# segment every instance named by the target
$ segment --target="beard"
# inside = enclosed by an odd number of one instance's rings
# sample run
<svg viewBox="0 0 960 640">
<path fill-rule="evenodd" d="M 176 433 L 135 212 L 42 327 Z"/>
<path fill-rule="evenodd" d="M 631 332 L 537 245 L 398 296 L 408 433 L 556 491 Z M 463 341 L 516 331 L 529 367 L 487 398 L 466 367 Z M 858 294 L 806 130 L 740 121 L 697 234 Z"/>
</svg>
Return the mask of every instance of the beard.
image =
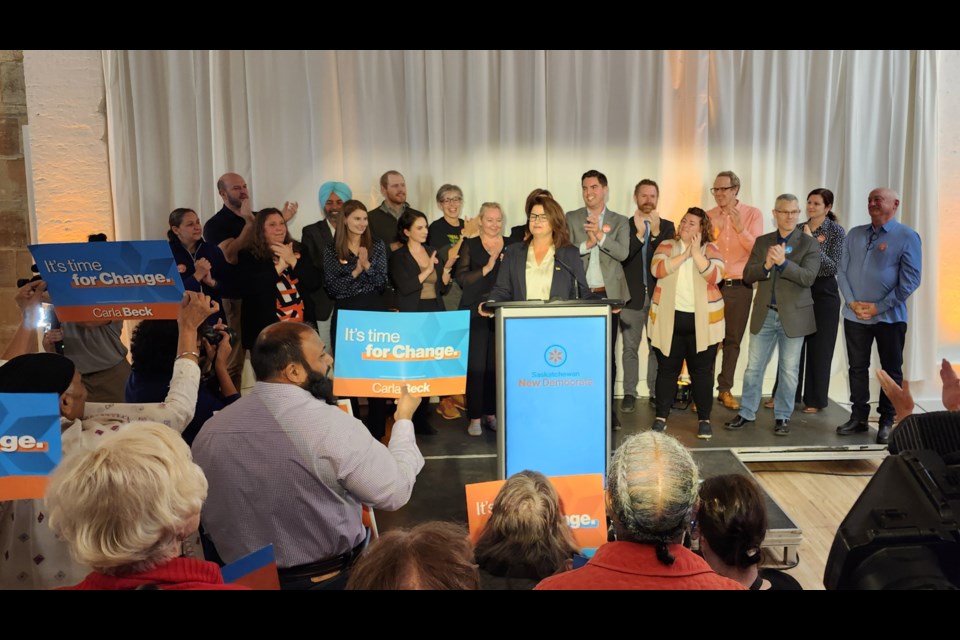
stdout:
<svg viewBox="0 0 960 640">
<path fill-rule="evenodd" d="M 337 399 L 333 392 L 332 369 L 331 365 L 325 374 L 313 369 L 309 365 L 303 364 L 308 373 L 308 378 L 301 387 L 306 390 L 316 398 L 331 405 L 337 405 Z"/>
<path fill-rule="evenodd" d="M 639 210 L 645 215 L 649 214 L 656 209 L 656 205 L 648 204 L 644 204 L 639 207 Z"/>
</svg>

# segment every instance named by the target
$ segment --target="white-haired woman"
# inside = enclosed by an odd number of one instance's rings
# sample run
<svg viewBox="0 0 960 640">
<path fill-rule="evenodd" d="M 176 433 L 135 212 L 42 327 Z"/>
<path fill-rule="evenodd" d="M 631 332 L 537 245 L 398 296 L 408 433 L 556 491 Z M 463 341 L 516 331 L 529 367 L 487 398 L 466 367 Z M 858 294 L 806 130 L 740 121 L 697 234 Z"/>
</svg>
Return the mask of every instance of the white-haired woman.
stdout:
<svg viewBox="0 0 960 640">
<path fill-rule="evenodd" d="M 66 589 L 89 590 L 118 590 L 144 588 L 172 590 L 233 589 L 242 587 L 224 584 L 218 566 L 210 562 L 180 556 L 182 542 L 197 530 L 202 504 L 207 494 L 207 481 L 201 469 L 192 461 L 189 448 L 177 432 L 159 423 L 137 423 L 99 441 L 94 448 L 83 450 L 65 458 L 51 476 L 46 497 L 50 527 L 68 544 L 74 559 L 95 569 L 80 583 Z"/>
</svg>

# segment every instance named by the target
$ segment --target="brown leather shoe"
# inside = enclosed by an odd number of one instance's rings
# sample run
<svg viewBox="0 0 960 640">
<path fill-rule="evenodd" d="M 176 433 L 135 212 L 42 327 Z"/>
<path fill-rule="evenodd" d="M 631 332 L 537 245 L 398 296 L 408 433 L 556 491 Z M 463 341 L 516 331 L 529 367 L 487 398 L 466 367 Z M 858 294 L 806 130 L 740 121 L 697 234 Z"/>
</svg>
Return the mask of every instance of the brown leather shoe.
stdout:
<svg viewBox="0 0 960 640">
<path fill-rule="evenodd" d="M 464 394 L 458 394 L 450 397 L 453 404 L 456 408 L 462 411 L 467 411 L 466 399 Z"/>
<path fill-rule="evenodd" d="M 740 402 L 728 391 L 723 391 L 718 394 L 718 399 L 722 405 L 728 409 L 735 411 L 740 410 Z"/>
<path fill-rule="evenodd" d="M 436 412 L 442 416 L 445 420 L 454 420 L 461 417 L 461 413 L 454 405 L 451 397 L 443 397 L 439 403 Z"/>
<path fill-rule="evenodd" d="M 773 409 L 775 405 L 775 403 L 774 398 L 769 398 L 763 402 L 763 406 L 768 409 Z"/>
</svg>

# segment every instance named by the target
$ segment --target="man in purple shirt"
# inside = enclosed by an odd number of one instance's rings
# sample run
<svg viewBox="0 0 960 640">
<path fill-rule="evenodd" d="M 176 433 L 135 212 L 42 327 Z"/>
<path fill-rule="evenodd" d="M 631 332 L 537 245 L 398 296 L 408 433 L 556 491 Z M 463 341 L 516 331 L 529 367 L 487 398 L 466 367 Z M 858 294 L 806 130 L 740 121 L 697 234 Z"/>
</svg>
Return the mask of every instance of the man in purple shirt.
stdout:
<svg viewBox="0 0 960 640">
<path fill-rule="evenodd" d="M 868 374 L 872 345 L 875 340 L 882 368 L 898 385 L 902 383 L 902 363 L 907 321 L 906 299 L 920 286 L 922 257 L 920 236 L 912 229 L 894 220 L 900 202 L 898 193 L 888 188 L 875 188 L 868 197 L 868 209 L 872 223 L 852 228 L 846 237 L 837 276 L 839 287 L 845 302 L 842 312 L 849 365 L 850 398 L 852 407 L 850 420 L 836 428 L 839 436 L 868 431 L 869 401 L 870 397 Z M 887 444 L 896 413 L 895 408 L 885 393 L 881 392 L 878 407 L 880 415 L 877 443 Z"/>
</svg>

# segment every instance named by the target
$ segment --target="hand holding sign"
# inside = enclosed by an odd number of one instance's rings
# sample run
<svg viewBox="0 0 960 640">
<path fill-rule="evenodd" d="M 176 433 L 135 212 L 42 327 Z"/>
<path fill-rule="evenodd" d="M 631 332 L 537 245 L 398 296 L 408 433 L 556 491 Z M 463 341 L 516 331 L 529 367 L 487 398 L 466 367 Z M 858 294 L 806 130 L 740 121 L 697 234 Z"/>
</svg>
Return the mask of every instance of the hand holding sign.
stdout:
<svg viewBox="0 0 960 640">
<path fill-rule="evenodd" d="M 396 404 L 395 416 L 397 420 L 405 419 L 406 420 L 412 420 L 413 414 L 420 405 L 422 398 L 410 395 L 408 386 L 403 384 L 401 392 Z"/>
</svg>

